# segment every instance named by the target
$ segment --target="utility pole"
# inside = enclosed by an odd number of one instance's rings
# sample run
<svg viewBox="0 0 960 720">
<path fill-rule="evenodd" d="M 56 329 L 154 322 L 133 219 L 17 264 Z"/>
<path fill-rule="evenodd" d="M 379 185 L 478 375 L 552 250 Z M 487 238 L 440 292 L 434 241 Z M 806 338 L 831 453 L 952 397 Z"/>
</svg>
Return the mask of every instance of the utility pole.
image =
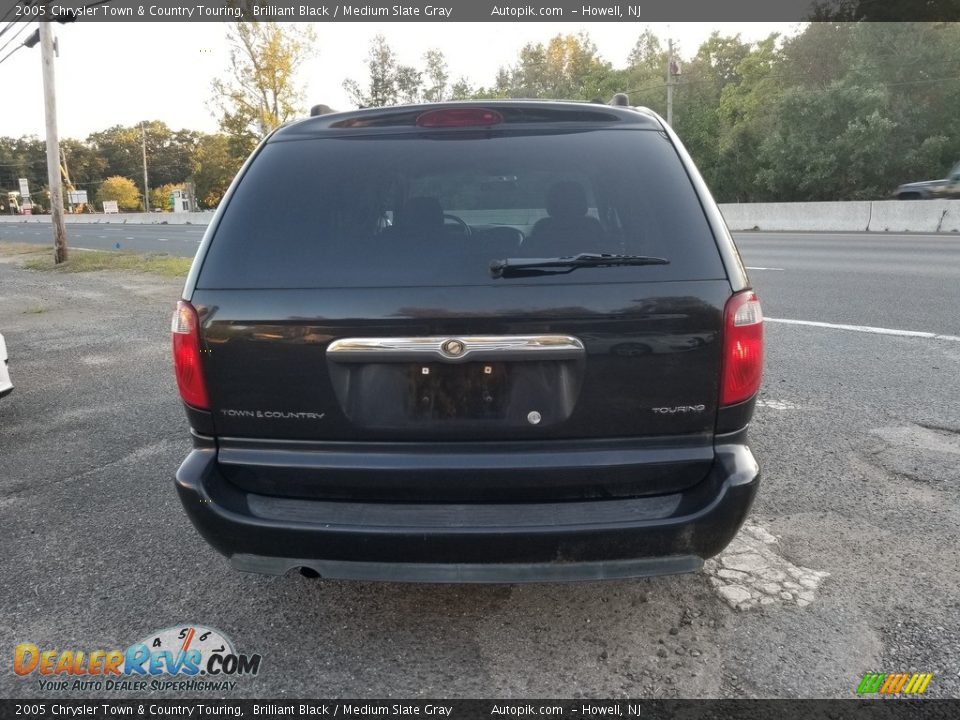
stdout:
<svg viewBox="0 0 960 720">
<path fill-rule="evenodd" d="M 672 126 L 673 122 L 673 107 L 674 71 L 673 41 L 671 37 L 668 42 L 667 84 L 667 123 Z"/>
<path fill-rule="evenodd" d="M 39 23 L 44 98 L 48 181 L 50 190 L 51 215 L 54 232 L 54 260 L 56 265 L 68 259 L 67 239 L 64 222 L 63 199 L 60 164 L 60 155 L 57 122 L 55 76 L 54 60 L 55 54 L 55 45 L 51 23 L 43 21 Z"/>
<path fill-rule="evenodd" d="M 148 179 L 147 167 L 146 144 L 145 127 L 143 122 L 141 122 L 142 140 L 143 177 L 144 189 L 144 207 L 146 212 L 150 212 L 149 188 Z"/>
</svg>

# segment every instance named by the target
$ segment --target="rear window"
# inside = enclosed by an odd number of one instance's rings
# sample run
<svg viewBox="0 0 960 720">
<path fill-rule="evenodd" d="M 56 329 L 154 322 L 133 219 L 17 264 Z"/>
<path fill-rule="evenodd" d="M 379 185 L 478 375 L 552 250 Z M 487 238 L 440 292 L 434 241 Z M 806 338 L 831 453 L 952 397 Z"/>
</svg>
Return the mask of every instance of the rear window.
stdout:
<svg viewBox="0 0 960 720">
<path fill-rule="evenodd" d="M 204 288 L 383 287 L 392 286 L 689 280 L 722 278 L 725 274 L 707 220 L 677 154 L 664 134 L 649 130 L 590 130 L 577 132 L 364 136 L 278 141 L 266 144 L 241 180 L 217 228 L 197 284 Z M 579 269 L 570 274 L 494 280 L 489 271 L 491 260 L 569 256 L 581 252 L 652 255 L 670 259 L 670 265 Z"/>
</svg>

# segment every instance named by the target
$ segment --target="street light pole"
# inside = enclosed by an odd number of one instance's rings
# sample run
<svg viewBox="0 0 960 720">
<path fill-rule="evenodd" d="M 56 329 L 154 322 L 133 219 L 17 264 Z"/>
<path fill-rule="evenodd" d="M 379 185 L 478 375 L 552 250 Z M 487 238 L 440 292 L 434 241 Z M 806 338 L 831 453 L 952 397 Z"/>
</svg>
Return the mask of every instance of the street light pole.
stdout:
<svg viewBox="0 0 960 720">
<path fill-rule="evenodd" d="M 667 123 L 672 126 L 673 122 L 673 92 L 674 78 L 673 69 L 674 65 L 673 46 L 673 41 L 671 37 L 668 41 L 667 83 Z"/>
<path fill-rule="evenodd" d="M 39 27 L 45 112 L 46 148 L 48 180 L 50 195 L 50 207 L 54 236 L 54 260 L 56 265 L 68 259 L 67 239 L 64 222 L 63 195 L 59 160 L 60 156 L 57 121 L 54 57 L 55 50 L 52 26 L 49 22 L 40 22 Z"/>
</svg>

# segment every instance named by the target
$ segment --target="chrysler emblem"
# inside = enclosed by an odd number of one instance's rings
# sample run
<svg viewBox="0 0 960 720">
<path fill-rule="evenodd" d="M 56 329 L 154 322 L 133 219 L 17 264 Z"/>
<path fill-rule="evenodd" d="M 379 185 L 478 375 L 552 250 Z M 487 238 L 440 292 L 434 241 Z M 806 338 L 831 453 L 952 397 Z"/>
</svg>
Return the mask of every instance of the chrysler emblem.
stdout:
<svg viewBox="0 0 960 720">
<path fill-rule="evenodd" d="M 464 343 L 458 340 L 450 339 L 442 343 L 441 348 L 443 353 L 449 356 L 456 357 L 460 356 L 464 353 L 465 349 Z"/>
</svg>

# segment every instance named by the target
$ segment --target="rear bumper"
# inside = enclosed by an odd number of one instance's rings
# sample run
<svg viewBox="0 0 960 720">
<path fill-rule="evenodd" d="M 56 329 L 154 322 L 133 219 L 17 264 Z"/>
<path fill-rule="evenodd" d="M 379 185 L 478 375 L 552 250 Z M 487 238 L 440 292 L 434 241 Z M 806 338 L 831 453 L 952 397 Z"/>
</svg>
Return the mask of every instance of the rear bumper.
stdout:
<svg viewBox="0 0 960 720">
<path fill-rule="evenodd" d="M 239 570 L 279 575 L 297 567 L 311 568 L 324 578 L 431 582 L 521 582 L 610 579 L 697 571 L 703 560 L 720 552 L 736 534 L 750 507 L 759 483 L 759 468 L 746 444 L 721 444 L 709 475 L 699 484 L 682 492 L 638 498 L 540 503 L 431 504 L 356 502 L 271 497 L 245 491 L 227 481 L 219 470 L 216 449 L 194 449 L 176 473 L 176 486 L 187 513 L 203 537 Z"/>
</svg>

